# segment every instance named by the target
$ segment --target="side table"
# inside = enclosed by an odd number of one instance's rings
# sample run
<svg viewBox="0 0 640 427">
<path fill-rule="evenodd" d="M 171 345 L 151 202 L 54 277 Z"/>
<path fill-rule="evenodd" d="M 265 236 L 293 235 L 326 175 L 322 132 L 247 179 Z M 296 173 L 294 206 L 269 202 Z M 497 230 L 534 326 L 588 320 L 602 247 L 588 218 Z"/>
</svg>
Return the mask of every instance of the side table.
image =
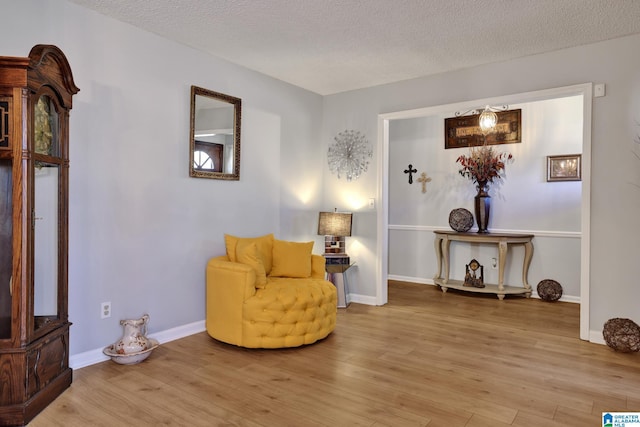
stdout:
<svg viewBox="0 0 640 427">
<path fill-rule="evenodd" d="M 336 286 L 338 295 L 337 308 L 347 308 L 350 302 L 347 300 L 348 288 L 347 276 L 345 273 L 354 263 L 351 264 L 326 264 L 325 268 L 327 275 L 327 280 Z M 336 277 L 340 274 L 340 278 Z"/>
</svg>

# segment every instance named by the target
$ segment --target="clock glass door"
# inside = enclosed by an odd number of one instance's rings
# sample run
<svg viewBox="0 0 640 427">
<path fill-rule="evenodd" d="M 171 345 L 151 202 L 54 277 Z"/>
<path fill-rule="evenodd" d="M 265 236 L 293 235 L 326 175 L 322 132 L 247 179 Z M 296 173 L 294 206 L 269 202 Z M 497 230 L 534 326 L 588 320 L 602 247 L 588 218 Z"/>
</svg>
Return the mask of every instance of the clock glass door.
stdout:
<svg viewBox="0 0 640 427">
<path fill-rule="evenodd" d="M 35 201 L 34 216 L 34 301 L 35 329 L 44 326 L 58 318 L 58 282 L 59 276 L 58 267 L 59 263 L 58 244 L 59 205 L 58 201 L 59 175 L 59 169 L 58 165 L 40 163 L 36 165 L 35 176 L 34 197 Z"/>
<path fill-rule="evenodd" d="M 39 97 L 34 107 L 34 193 L 32 219 L 34 236 L 33 245 L 33 300 L 34 326 L 36 330 L 58 320 L 58 292 L 60 280 L 59 262 L 60 258 L 60 202 L 59 198 L 61 181 L 60 130 L 58 107 L 53 97 L 44 94 Z"/>
</svg>

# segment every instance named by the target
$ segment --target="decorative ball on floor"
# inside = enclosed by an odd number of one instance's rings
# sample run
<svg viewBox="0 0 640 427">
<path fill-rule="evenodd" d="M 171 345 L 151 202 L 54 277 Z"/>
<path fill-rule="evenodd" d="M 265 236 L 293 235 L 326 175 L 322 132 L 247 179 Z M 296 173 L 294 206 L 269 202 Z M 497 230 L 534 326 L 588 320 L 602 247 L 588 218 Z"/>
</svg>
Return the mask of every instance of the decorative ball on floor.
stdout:
<svg viewBox="0 0 640 427">
<path fill-rule="evenodd" d="M 559 282 L 551 279 L 546 279 L 539 282 L 537 286 L 537 291 L 538 295 L 542 300 L 550 302 L 556 301 L 560 299 L 562 295 L 563 291 L 562 287 Z"/>
<path fill-rule="evenodd" d="M 451 227 L 454 231 L 461 232 L 466 232 L 471 229 L 474 223 L 473 217 L 472 213 L 468 210 L 463 208 L 456 208 L 451 211 L 449 217 L 449 223 Z"/>
<path fill-rule="evenodd" d="M 631 320 L 624 318 L 613 318 L 604 323 L 603 335 L 607 345 L 616 351 L 621 352 L 628 353 L 640 351 L 640 326 Z"/>
</svg>

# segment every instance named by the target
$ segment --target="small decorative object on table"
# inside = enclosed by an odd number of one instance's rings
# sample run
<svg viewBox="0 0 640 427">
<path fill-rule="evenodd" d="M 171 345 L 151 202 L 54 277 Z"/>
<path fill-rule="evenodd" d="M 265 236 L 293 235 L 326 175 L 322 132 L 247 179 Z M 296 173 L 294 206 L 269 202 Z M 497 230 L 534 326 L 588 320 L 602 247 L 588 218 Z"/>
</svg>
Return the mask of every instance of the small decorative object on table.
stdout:
<svg viewBox="0 0 640 427">
<path fill-rule="evenodd" d="M 563 291 L 562 287 L 559 282 L 551 279 L 546 279 L 539 282 L 537 286 L 537 291 L 538 295 L 542 300 L 551 302 L 559 300 L 561 298 Z"/>
<path fill-rule="evenodd" d="M 449 223 L 451 227 L 454 231 L 461 232 L 466 232 L 472 228 L 473 224 L 473 217 L 472 213 L 468 210 L 463 208 L 456 208 L 451 211 L 449 217 Z"/>
<path fill-rule="evenodd" d="M 503 178 L 503 172 L 505 168 L 505 162 L 513 160 L 513 156 L 509 153 L 503 152 L 497 152 L 493 147 L 486 145 L 470 148 L 469 155 L 462 155 L 456 160 L 462 167 L 459 171 L 460 175 L 470 179 L 477 187 L 478 192 L 475 198 L 475 214 L 478 227 L 478 233 L 488 233 L 488 225 L 490 210 L 490 196 L 488 193 L 488 185 Z"/>
<path fill-rule="evenodd" d="M 103 353 L 108 356 L 115 362 L 121 364 L 134 364 L 139 363 L 146 359 L 159 344 L 157 340 L 146 337 L 146 329 L 149 318 L 149 314 L 145 314 L 139 319 L 135 319 L 121 320 L 120 323 L 124 328 L 123 336 L 120 340 L 109 346 L 103 349 Z"/>
<path fill-rule="evenodd" d="M 483 272 L 484 268 L 476 259 L 472 259 L 469 264 L 466 265 L 466 269 L 464 282 L 463 286 L 469 287 L 484 288 L 484 277 Z M 480 270 L 478 278 L 477 272 L 478 268 Z"/>
<path fill-rule="evenodd" d="M 631 320 L 624 318 L 613 318 L 604 323 L 603 336 L 607 345 L 617 351 L 627 353 L 640 351 L 640 326 Z"/>
</svg>

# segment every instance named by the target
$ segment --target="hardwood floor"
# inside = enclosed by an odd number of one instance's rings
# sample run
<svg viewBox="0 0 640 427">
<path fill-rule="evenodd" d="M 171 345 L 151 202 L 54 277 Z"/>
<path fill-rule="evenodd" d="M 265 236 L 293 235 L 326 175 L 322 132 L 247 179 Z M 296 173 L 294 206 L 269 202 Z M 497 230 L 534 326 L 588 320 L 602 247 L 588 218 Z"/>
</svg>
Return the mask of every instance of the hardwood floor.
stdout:
<svg viewBox="0 0 640 427">
<path fill-rule="evenodd" d="M 110 361 L 77 370 L 71 387 L 31 422 L 30 426 L 107 426 L 122 425 L 151 426 L 366 426 L 490 427 L 508 426 L 531 427 L 601 426 L 602 411 L 640 411 L 640 354 L 618 354 L 608 347 L 579 340 L 579 305 L 566 303 L 547 303 L 539 300 L 514 297 L 501 302 L 495 297 L 440 291 L 437 287 L 390 281 L 388 305 L 379 307 L 351 304 L 348 309 L 339 309 L 336 331 L 320 343 L 300 348 L 279 350 L 248 350 L 220 343 L 203 333 L 161 345 L 143 364 L 123 367 Z"/>
</svg>

